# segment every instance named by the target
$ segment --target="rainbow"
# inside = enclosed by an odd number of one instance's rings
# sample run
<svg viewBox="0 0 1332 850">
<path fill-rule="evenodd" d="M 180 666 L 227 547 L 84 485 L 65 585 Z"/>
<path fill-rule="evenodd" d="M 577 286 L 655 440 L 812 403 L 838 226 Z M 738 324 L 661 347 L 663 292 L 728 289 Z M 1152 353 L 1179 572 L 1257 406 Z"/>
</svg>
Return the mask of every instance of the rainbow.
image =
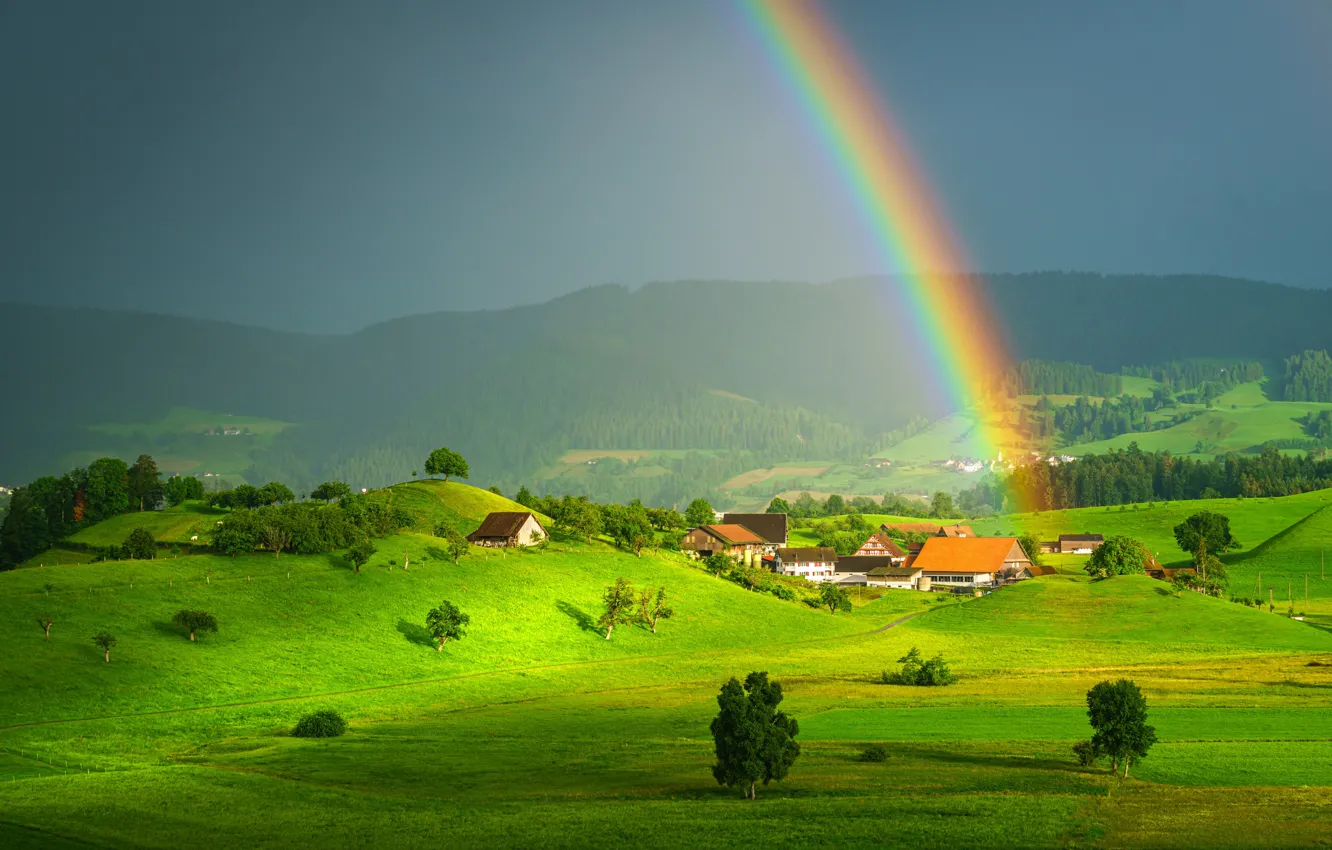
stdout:
<svg viewBox="0 0 1332 850">
<path fill-rule="evenodd" d="M 834 25 L 813 0 L 738 0 L 745 16 L 756 29 L 773 62 L 799 100 L 862 213 L 888 269 L 896 271 L 918 327 L 936 366 L 950 407 L 975 414 L 977 424 L 972 433 L 972 450 L 984 459 L 1017 444 L 1001 394 L 992 395 L 983 388 L 1012 362 L 980 282 L 965 272 L 970 266 L 901 134 Z"/>
</svg>

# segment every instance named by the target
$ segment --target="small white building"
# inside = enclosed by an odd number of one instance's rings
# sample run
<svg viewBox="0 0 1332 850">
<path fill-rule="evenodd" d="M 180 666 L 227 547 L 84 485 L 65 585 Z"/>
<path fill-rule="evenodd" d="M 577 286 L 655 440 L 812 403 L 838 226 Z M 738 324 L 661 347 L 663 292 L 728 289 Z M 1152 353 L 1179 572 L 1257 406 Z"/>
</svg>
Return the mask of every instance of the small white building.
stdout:
<svg viewBox="0 0 1332 850">
<path fill-rule="evenodd" d="M 881 587 L 891 589 L 918 590 L 922 572 L 919 568 L 884 566 L 872 569 L 866 573 L 866 585 L 872 587 Z"/>
</svg>

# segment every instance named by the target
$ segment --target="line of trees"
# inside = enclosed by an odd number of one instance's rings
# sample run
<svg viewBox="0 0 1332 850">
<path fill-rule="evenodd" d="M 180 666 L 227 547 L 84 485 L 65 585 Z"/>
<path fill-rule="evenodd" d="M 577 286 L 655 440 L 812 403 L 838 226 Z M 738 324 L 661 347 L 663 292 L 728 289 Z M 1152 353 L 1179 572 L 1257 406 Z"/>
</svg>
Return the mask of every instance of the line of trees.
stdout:
<svg viewBox="0 0 1332 850">
<path fill-rule="evenodd" d="M 1286 360 L 1282 384 L 1282 399 L 1289 401 L 1332 402 L 1332 359 L 1325 350 L 1307 350 Z"/>
<path fill-rule="evenodd" d="M 381 538 L 415 525 L 418 517 L 402 507 L 391 507 L 356 493 L 332 504 L 299 502 L 253 508 L 235 508 L 211 531 L 211 545 L 216 553 L 233 556 L 250 554 L 259 549 L 270 551 L 278 558 L 284 550 L 306 555 L 327 552 L 365 542 L 371 537 Z M 372 548 L 366 560 L 374 553 Z"/>
<path fill-rule="evenodd" d="M 1119 396 L 1122 392 L 1122 375 L 1098 372 L 1092 366 L 1068 362 L 1053 362 L 1038 360 L 1026 360 L 1007 370 L 1002 379 L 1004 393 L 1011 398 L 1020 395 L 1083 395 L 1103 397 Z"/>
<path fill-rule="evenodd" d="M 203 495 L 202 483 L 190 476 L 162 479 L 154 458 L 144 453 L 131 465 L 117 458 L 101 458 L 58 477 L 44 476 L 14 490 L 8 511 L 0 525 L 0 569 L 11 569 L 80 529 L 117 515 L 154 509 L 164 501 L 173 504 Z"/>
<path fill-rule="evenodd" d="M 1283 455 L 1276 447 L 1266 446 L 1258 456 L 1230 454 L 1210 460 L 1174 456 L 1168 452 L 1146 453 L 1134 442 L 1126 449 L 1084 456 L 1058 465 L 1037 463 L 1020 466 L 1009 474 L 992 477 L 963 493 L 958 502 L 974 508 L 982 506 L 1000 511 L 1016 509 L 1012 494 L 1021 494 L 1023 506 L 1034 511 L 1115 505 L 1144 502 L 1218 498 L 1283 496 L 1332 487 L 1332 460 L 1308 455 Z"/>
</svg>

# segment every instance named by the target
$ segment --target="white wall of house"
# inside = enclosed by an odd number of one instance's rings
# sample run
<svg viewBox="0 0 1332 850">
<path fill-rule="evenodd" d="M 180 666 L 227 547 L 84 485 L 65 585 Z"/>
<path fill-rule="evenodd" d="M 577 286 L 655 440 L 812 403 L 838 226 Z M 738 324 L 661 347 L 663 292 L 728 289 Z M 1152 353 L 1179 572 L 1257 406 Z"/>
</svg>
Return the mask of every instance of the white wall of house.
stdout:
<svg viewBox="0 0 1332 850">
<path fill-rule="evenodd" d="M 516 535 L 516 543 L 520 546 L 526 546 L 531 545 L 534 534 L 543 533 L 540 525 L 533 515 L 529 515 L 526 519 Z"/>
<path fill-rule="evenodd" d="M 914 580 L 902 578 L 894 578 L 888 579 L 870 576 L 866 579 L 869 586 L 891 589 L 901 589 L 908 590 L 917 589 Z"/>
<path fill-rule="evenodd" d="M 815 582 L 824 581 L 836 578 L 835 563 L 831 562 L 783 562 L 782 567 L 782 574 L 790 576 L 799 576 Z"/>
<path fill-rule="evenodd" d="M 925 572 L 924 576 L 930 578 L 932 584 L 951 586 L 982 585 L 992 584 L 994 578 L 992 573 L 950 573 L 941 571 L 939 572 Z"/>
</svg>

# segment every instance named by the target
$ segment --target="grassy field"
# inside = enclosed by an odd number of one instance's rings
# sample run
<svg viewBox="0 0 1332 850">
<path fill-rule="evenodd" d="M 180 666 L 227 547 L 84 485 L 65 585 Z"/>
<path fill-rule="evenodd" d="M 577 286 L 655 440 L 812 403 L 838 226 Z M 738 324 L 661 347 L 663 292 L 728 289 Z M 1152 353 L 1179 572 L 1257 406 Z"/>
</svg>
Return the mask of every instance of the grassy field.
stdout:
<svg viewBox="0 0 1332 850">
<path fill-rule="evenodd" d="M 545 553 L 472 552 L 457 565 L 439 556 L 432 538 L 408 533 L 385 541 L 361 576 L 333 556 L 216 558 L 57 567 L 0 574 L 0 634 L 11 651 L 0 657 L 0 781 L 0 804 L 0 842 L 7 846 L 178 846 L 187 842 L 250 847 L 411 845 L 562 847 L 811 845 L 1109 847 L 1312 846 L 1332 834 L 1331 668 L 1332 632 L 1218 599 L 1172 594 L 1151 579 L 1042 578 L 951 606 L 902 590 L 838 616 L 740 589 L 670 555 L 634 557 L 600 545 L 555 544 Z M 761 668 L 785 685 L 785 709 L 800 720 L 802 753 L 786 782 L 762 788 L 754 803 L 712 781 L 709 726 L 721 682 Z M 1126 782 L 1075 764 L 1068 747 L 1088 735 L 1083 694 L 1097 681 L 1124 676 L 1144 687 L 1162 741 Z M 621 626 L 608 643 L 594 624 L 602 588 L 619 576 L 670 589 L 676 614 L 658 630 Z M 491 504 L 491 496 L 464 485 L 417 481 L 378 496 L 460 524 Z M 1297 513 L 1297 500 L 1252 501 L 1273 516 L 1236 522 L 1253 561 L 1310 548 L 1321 532 L 1322 513 L 1266 543 L 1255 535 Z M 949 688 L 923 689 L 877 683 L 910 646 L 945 654 L 961 681 Z M 424 631 L 424 612 L 444 597 L 473 617 L 467 637 L 437 654 Z M 312 742 L 287 735 L 301 713 L 326 706 L 345 713 L 352 728 L 343 738 Z M 203 606 L 217 615 L 222 630 L 191 643 L 168 621 L 174 609 Z M 103 627 L 121 638 L 107 665 L 87 637 Z M 875 741 L 889 749 L 886 763 L 862 762 L 860 752 Z M 31 620 L 47 612 L 56 620 L 49 644 Z"/>
<path fill-rule="evenodd" d="M 130 461 L 142 447 L 149 446 L 160 470 L 166 474 L 197 475 L 209 486 L 215 481 L 232 485 L 244 482 L 240 474 L 252 464 L 255 451 L 270 446 L 274 436 L 293 424 L 259 417 L 174 407 L 158 420 L 135 423 L 105 423 L 91 427 L 86 447 L 70 453 L 62 462 L 68 467 L 83 466 L 102 456 L 127 457 Z M 230 428 L 243 429 L 248 433 L 226 436 L 223 431 Z M 205 473 L 213 474 L 204 480 Z"/>
<path fill-rule="evenodd" d="M 225 516 L 226 511 L 207 507 L 204 503 L 187 502 L 161 511 L 146 511 L 120 515 L 79 531 L 69 538 L 72 542 L 95 546 L 122 545 L 133 530 L 140 527 L 148 529 L 159 542 L 188 543 L 190 536 L 199 535 L 201 540 L 219 519 Z"/>
</svg>

